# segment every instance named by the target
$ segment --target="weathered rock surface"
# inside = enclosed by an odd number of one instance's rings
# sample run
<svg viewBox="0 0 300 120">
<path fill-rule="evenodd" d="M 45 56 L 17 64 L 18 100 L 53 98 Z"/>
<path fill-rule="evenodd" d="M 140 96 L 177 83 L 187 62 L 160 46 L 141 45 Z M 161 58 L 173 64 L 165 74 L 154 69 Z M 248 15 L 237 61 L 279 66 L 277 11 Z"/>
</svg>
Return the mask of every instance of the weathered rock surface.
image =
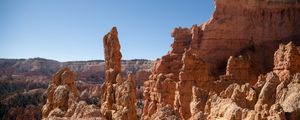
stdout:
<svg viewBox="0 0 300 120">
<path fill-rule="evenodd" d="M 252 68 L 250 67 L 248 59 L 230 57 L 228 62 L 226 74 L 221 76 L 221 80 L 215 81 L 210 81 L 210 72 L 206 72 L 210 68 L 206 68 L 207 64 L 200 58 L 196 59 L 195 55 L 191 54 L 189 50 L 184 52 L 182 59 L 182 67 L 179 71 L 179 77 L 177 80 L 175 75 L 171 73 L 164 75 L 160 73 L 157 78 L 153 80 L 153 76 L 156 76 L 158 71 L 154 69 L 153 74 L 150 76 L 150 80 L 145 82 L 145 89 L 144 94 L 146 99 L 146 104 L 143 115 L 143 119 L 152 119 L 159 115 L 159 119 L 169 118 L 178 119 L 197 119 L 202 120 L 209 119 L 213 120 L 217 119 L 240 120 L 244 119 L 247 120 L 262 120 L 266 119 L 271 120 L 275 119 L 282 120 L 296 120 L 300 118 L 299 107 L 299 77 L 300 67 L 299 65 L 300 57 L 299 58 L 300 48 L 291 42 L 286 45 L 280 45 L 278 50 L 274 53 L 274 67 L 272 71 L 265 75 L 259 75 L 256 81 L 247 79 Z M 157 93 L 164 88 L 157 86 L 163 83 L 172 77 L 175 81 L 167 81 L 176 83 L 175 93 L 168 93 L 172 96 L 174 94 L 174 104 L 158 100 L 160 99 L 166 99 L 159 96 L 167 93 Z M 162 63 L 165 56 L 155 64 Z M 162 110 L 167 107 L 168 108 L 165 115 Z M 230 78 L 222 79 L 226 75 L 230 75 Z M 174 111 L 174 114 L 167 114 L 169 111 Z M 241 76 L 237 79 L 232 76 Z M 197 74 L 197 70 L 202 71 Z M 204 84 L 199 84 L 202 80 Z M 224 86 L 220 88 L 220 83 Z M 190 100 L 188 96 L 192 96 Z M 189 102 L 189 106 L 185 105 Z M 188 73 L 186 76 L 184 72 Z M 199 64 L 201 67 L 197 67 Z M 188 70 L 191 70 L 189 74 Z M 163 118 L 161 114 L 164 114 Z"/>
<path fill-rule="evenodd" d="M 41 89 L 46 90 L 51 80 L 52 75 L 56 73 L 59 69 L 63 67 L 67 67 L 71 69 L 76 75 L 77 85 L 78 91 L 80 95 L 80 100 L 86 101 L 88 105 L 89 104 L 97 104 L 100 99 L 100 85 L 104 82 L 105 76 L 105 65 L 104 60 L 75 61 L 61 62 L 58 61 L 40 58 L 20 59 L 0 59 L 0 108 L 2 111 L 0 114 L 0 119 L 11 119 L 22 118 L 22 115 L 27 118 L 31 120 L 38 119 L 42 119 L 42 113 L 40 109 L 46 101 L 46 93 L 40 92 L 36 95 L 22 94 L 29 91 L 37 89 Z M 150 74 L 150 69 L 153 63 L 153 61 L 142 59 L 133 59 L 131 60 L 122 60 L 121 63 L 122 68 L 121 69 L 123 77 L 127 77 L 127 73 L 133 73 L 135 78 L 137 86 L 142 86 L 144 81 L 147 79 Z M 28 113 L 26 108 L 32 108 L 39 109 L 31 116 L 35 118 L 26 117 Z M 5 99 L 10 99 L 10 102 L 6 102 Z M 32 99 L 37 97 L 41 97 L 36 100 Z M 18 110 L 18 116 L 15 114 Z"/>
<path fill-rule="evenodd" d="M 241 85 L 235 83 L 230 85 L 227 89 L 218 94 L 209 95 L 208 99 L 204 97 L 206 99 L 200 99 L 194 96 L 199 96 L 203 94 L 197 92 L 193 92 L 193 98 L 191 105 L 191 110 L 193 110 L 191 119 L 207 119 L 211 120 L 216 119 L 240 120 L 244 119 L 249 120 L 253 120 L 255 119 L 262 120 L 266 119 L 271 120 L 275 119 L 278 120 L 295 120 L 299 119 L 300 115 L 299 108 L 300 110 L 299 101 L 299 73 L 300 67 L 295 66 L 291 67 L 286 67 L 294 63 L 290 59 L 295 60 L 300 52 L 298 47 L 297 47 L 292 43 L 285 45 L 280 45 L 279 49 L 275 52 L 274 57 L 274 71 L 270 72 L 263 76 L 260 76 L 259 79 L 255 85 L 250 85 L 249 83 Z M 283 56 L 289 56 L 288 59 L 276 59 Z M 276 69 L 278 65 L 286 69 Z M 288 73 L 289 78 L 286 74 L 282 74 L 282 72 Z M 203 101 L 207 99 L 206 103 L 203 104 Z M 203 105 L 205 105 L 205 109 L 203 110 Z M 286 51 L 289 50 L 294 50 L 296 51 Z M 195 90 L 199 91 L 199 88 Z M 196 103 L 202 103 L 201 105 Z M 196 116 L 200 114 L 202 116 Z M 293 70 L 297 70 L 293 72 Z"/>
<path fill-rule="evenodd" d="M 88 105 L 84 102 L 79 102 L 79 96 L 78 91 L 76 85 L 75 74 L 68 68 L 63 68 L 54 75 L 52 81 L 47 90 L 47 103 L 43 106 L 42 111 L 42 115 L 43 119 L 93 119 L 91 118 L 103 119 L 101 112 L 100 114 L 100 109 L 98 106 L 98 108 L 94 105 Z"/>
<path fill-rule="evenodd" d="M 279 0 L 274 1 L 264 0 L 215 0 L 216 9 L 211 19 L 206 23 L 198 27 L 203 33 L 196 37 L 200 44 L 191 46 L 199 46 L 194 48 L 195 53 L 200 56 L 203 60 L 213 62 L 218 66 L 225 62 L 231 56 L 252 54 L 252 58 L 256 65 L 261 67 L 255 68 L 257 72 L 262 73 L 269 71 L 273 68 L 272 63 L 273 54 L 280 43 L 286 43 L 289 41 L 293 41 L 299 43 L 299 34 L 300 6 L 297 0 Z"/>
<path fill-rule="evenodd" d="M 293 76 L 299 69 L 298 48 L 282 47 L 273 56 L 280 43 L 287 43 L 292 40 L 295 44 L 300 44 L 300 6 L 299 1 L 295 0 L 290 1 L 286 0 L 273 1 L 261 0 L 215 0 L 216 9 L 211 19 L 207 22 L 201 25 L 195 25 L 190 28 L 175 28 L 172 33 L 174 40 L 171 50 L 164 56 L 157 60 L 153 67 L 152 73 L 149 78 L 144 84 L 144 96 L 145 102 L 142 118 L 146 120 L 154 118 L 157 113 L 167 106 L 170 111 L 174 111 L 175 118 L 186 119 L 251 119 L 255 118 L 282 119 L 287 116 L 283 113 L 285 112 L 280 103 L 276 102 L 277 98 L 271 98 L 279 93 L 284 95 L 283 91 Z M 265 74 L 270 71 L 273 71 L 265 75 L 258 76 L 261 74 Z M 280 86 L 280 90 L 275 87 Z M 168 113 L 164 116 L 168 118 Z"/>
<path fill-rule="evenodd" d="M 102 86 L 101 89 L 102 93 L 101 94 L 101 113 L 103 113 L 106 118 L 106 119 L 129 120 L 136 120 L 137 118 L 137 114 L 135 105 L 136 103 L 136 86 L 134 78 L 132 74 L 129 74 L 127 80 L 124 80 L 121 73 L 121 58 L 122 56 L 120 52 L 120 44 L 119 44 L 117 28 L 113 27 L 111 31 L 107 34 L 104 36 L 103 40 L 104 46 L 105 64 L 106 76 L 105 81 Z"/>
<path fill-rule="evenodd" d="M 225 81 L 228 80 L 237 83 L 245 83 L 245 81 L 249 82 L 253 84 L 255 84 L 257 77 L 254 73 L 253 69 L 252 68 L 253 64 L 251 61 L 251 59 L 243 56 L 240 56 L 236 57 L 230 56 L 227 63 L 226 71 L 225 75 L 220 76 L 220 79 Z"/>
<path fill-rule="evenodd" d="M 136 103 L 136 82 L 132 73 L 129 74 L 127 80 L 122 77 L 121 68 L 121 57 L 120 46 L 116 27 L 113 27 L 111 31 L 103 38 L 104 47 L 105 63 L 105 71 L 106 75 L 105 80 L 101 87 L 96 87 L 92 91 L 85 90 L 80 96 L 83 98 L 87 97 L 90 93 L 101 96 L 100 107 L 94 104 L 90 105 L 83 101 L 79 101 L 79 96 L 75 82 L 75 75 L 69 68 L 64 68 L 54 75 L 52 82 L 49 86 L 47 92 L 48 92 L 47 97 L 48 95 L 47 103 L 43 107 L 42 111 L 44 119 L 105 119 L 112 120 L 110 119 L 119 120 L 137 120 L 137 114 L 135 105 Z"/>
<path fill-rule="evenodd" d="M 193 85 L 200 86 L 204 89 L 209 89 L 211 86 L 211 79 L 208 71 L 209 67 L 206 62 L 205 62 L 200 58 L 190 53 L 190 51 L 186 51 L 183 55 L 182 60 L 183 65 L 180 71 L 179 76 L 179 81 L 176 85 L 175 100 L 174 104 L 176 109 L 179 113 L 181 117 L 186 119 L 190 117 L 191 112 L 189 103 L 191 102 L 191 98 L 192 94 L 194 91 L 192 93 L 192 89 Z"/>
<path fill-rule="evenodd" d="M 279 48 L 280 49 L 275 52 L 274 65 L 274 73 L 275 71 L 278 75 L 282 76 L 283 79 L 280 80 L 290 79 L 291 75 L 295 74 L 296 72 L 300 72 L 299 67 L 300 69 L 300 63 L 299 58 L 300 60 L 299 48 L 296 47 L 296 45 L 290 42 L 289 44 L 285 45 L 280 45 Z"/>
<path fill-rule="evenodd" d="M 75 75 L 70 69 L 66 68 L 64 68 L 57 72 L 53 77 L 52 81 L 47 90 L 47 94 L 48 98 L 47 99 L 47 103 L 43 106 L 42 113 L 43 118 L 52 117 L 71 117 L 71 116 L 74 112 L 74 108 L 76 107 L 76 103 L 78 98 L 78 92 L 76 86 L 75 79 Z"/>
<path fill-rule="evenodd" d="M 188 119 L 213 120 L 217 119 L 236 120 L 244 119 L 249 120 L 296 120 L 300 118 L 299 92 L 300 76 L 300 48 L 295 45 L 300 43 L 300 7 L 299 0 L 215 0 L 216 9 L 211 19 L 202 25 L 195 25 L 190 28 L 175 28 L 172 34 L 174 41 L 168 54 L 157 60 L 148 79 L 144 84 L 144 106 L 142 119 Z M 98 91 L 99 87 L 84 91 L 81 96 L 87 96 L 91 93 L 101 96 L 101 107 L 94 105 L 88 105 L 84 102 L 78 102 L 78 94 L 72 72 L 63 73 L 71 70 L 65 69 L 53 78 L 53 83 L 49 86 L 47 103 L 43 108 L 43 117 L 57 119 L 110 119 L 133 120 L 137 119 L 135 104 L 136 102 L 135 77 L 130 73 L 127 79 L 123 79 L 128 75 L 122 72 L 120 46 L 116 28 L 114 28 L 104 37 L 105 59 L 105 80 L 101 88 L 101 93 L 92 91 Z M 292 40 L 295 44 L 280 45 L 279 49 L 275 51 L 280 43 L 286 43 Z M 40 70 L 40 67 L 33 67 L 32 71 Z M 150 73 L 140 73 L 140 76 L 146 76 Z M 4 74 L 13 72 L 9 71 L 0 71 Z M 75 66 L 71 69 L 81 69 L 81 67 Z M 38 62 L 34 62 L 34 66 L 39 66 Z M 87 68 L 95 68 L 90 66 Z"/>
</svg>

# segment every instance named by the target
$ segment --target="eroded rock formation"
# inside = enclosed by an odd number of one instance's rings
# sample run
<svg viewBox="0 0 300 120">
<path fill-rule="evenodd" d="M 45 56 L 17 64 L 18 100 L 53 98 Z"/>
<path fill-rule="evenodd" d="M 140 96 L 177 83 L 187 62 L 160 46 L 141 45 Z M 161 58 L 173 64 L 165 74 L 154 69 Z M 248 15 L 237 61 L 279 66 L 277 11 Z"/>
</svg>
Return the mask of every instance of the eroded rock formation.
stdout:
<svg viewBox="0 0 300 120">
<path fill-rule="evenodd" d="M 252 62 L 250 58 L 244 56 L 240 56 L 236 57 L 230 56 L 227 63 L 226 71 L 225 75 L 220 76 L 220 79 L 223 80 L 228 80 L 237 83 L 244 83 L 245 81 L 249 82 L 253 84 L 255 84 L 257 77 L 254 73 L 253 69 L 252 68 Z"/>
<path fill-rule="evenodd" d="M 299 96 L 298 92 L 299 88 L 297 81 L 299 81 L 299 74 L 300 66 L 287 67 L 291 64 L 295 64 L 295 61 L 290 60 L 297 59 L 300 52 L 298 47 L 296 47 L 292 42 L 286 45 L 280 45 L 279 49 L 275 52 L 274 57 L 274 71 L 270 72 L 263 76 L 260 76 L 258 82 L 253 86 L 246 84 L 242 85 L 234 84 L 231 85 L 217 97 L 210 97 L 206 105 L 206 110 L 204 115 L 207 115 L 207 119 L 218 119 L 223 118 L 232 120 L 237 119 L 260 119 L 293 120 L 298 120 L 300 116 L 299 108 Z M 289 56 L 288 59 L 276 59 L 283 56 Z M 287 72 L 289 77 L 287 78 L 286 74 L 282 74 L 281 72 Z M 279 66 L 286 69 L 275 69 Z M 296 50 L 294 51 L 288 51 L 290 50 Z M 293 72 L 293 70 L 297 70 Z"/>
<path fill-rule="evenodd" d="M 286 45 L 280 45 L 278 50 L 275 52 L 274 65 L 274 72 L 275 72 L 281 76 L 284 76 L 283 79 L 290 79 L 291 75 L 300 71 L 299 69 L 300 67 L 300 60 L 299 62 L 300 57 L 299 50 L 295 45 L 295 44 L 290 43 Z"/>
<path fill-rule="evenodd" d="M 273 120 L 296 120 L 300 118 L 300 111 L 299 100 L 300 96 L 299 92 L 300 70 L 300 66 L 297 66 L 299 59 L 300 48 L 291 42 L 286 45 L 281 45 L 274 55 L 274 70 L 264 75 L 260 75 L 256 83 L 252 84 L 248 83 L 244 84 L 232 83 L 225 89 L 220 92 L 216 90 L 206 88 L 205 86 L 194 83 L 190 85 L 186 84 L 180 85 L 183 79 L 179 78 L 180 79 L 176 89 L 175 96 L 174 107 L 172 108 L 170 104 L 162 105 L 161 103 L 157 103 L 157 110 L 149 117 L 145 117 L 142 119 L 152 119 L 159 115 L 164 114 L 165 116 L 159 119 L 176 118 L 176 119 L 207 120 L 224 119 L 229 120 L 266 120 L 264 119 Z M 225 82 L 219 79 L 219 81 L 213 82 L 206 81 L 205 84 L 212 84 L 216 86 Z M 182 89 L 178 89 L 178 86 L 183 86 L 188 85 Z M 190 101 L 186 96 L 192 96 Z M 189 103 L 188 106 L 181 105 L 185 103 Z M 166 111 L 166 114 L 162 113 L 162 109 Z M 168 114 L 171 110 L 175 114 Z M 185 53 L 183 58 L 185 58 L 187 53 Z M 214 89 L 220 89 L 219 87 Z M 192 86 L 192 88 L 188 87 Z"/>
<path fill-rule="evenodd" d="M 271 1 L 263 0 L 215 0 L 216 8 L 212 18 L 206 23 L 199 25 L 195 25 L 190 28 L 175 28 L 172 33 L 172 37 L 174 37 L 174 42 L 171 46 L 172 48 L 167 54 L 156 61 L 149 79 L 144 84 L 144 96 L 145 102 L 142 118 L 146 120 L 154 118 L 157 114 L 161 114 L 162 110 L 173 111 L 175 114 L 165 114 L 166 118 L 174 116 L 179 119 L 215 119 L 219 118 L 228 119 L 252 119 L 257 118 L 282 119 L 288 117 L 284 113 L 280 103 L 276 102 L 277 98 L 271 98 L 277 95 L 277 86 L 281 86 L 283 91 L 299 67 L 298 49 L 294 47 L 283 46 L 275 53 L 280 43 L 286 43 L 291 40 L 296 44 L 300 44 L 300 5 L 297 0 L 288 1 L 288 0 Z M 283 86 L 281 81 L 286 81 Z M 273 62 L 275 66 L 273 72 Z M 270 71 L 271 73 L 265 74 Z"/>
<path fill-rule="evenodd" d="M 135 120 L 137 119 L 137 115 L 135 106 L 136 100 L 136 91 L 135 82 L 134 78 L 132 74 L 129 74 L 127 80 L 124 80 L 121 73 L 121 58 L 122 56 L 120 52 L 120 46 L 118 38 L 118 33 L 116 27 L 113 27 L 111 31 L 107 34 L 105 35 L 103 39 L 105 59 L 106 70 L 105 75 L 106 77 L 101 89 L 102 93 L 101 94 L 101 113 L 103 113 L 107 119 L 130 120 Z"/>
<path fill-rule="evenodd" d="M 48 99 L 42 110 L 44 119 L 105 119 L 112 120 L 110 119 L 119 120 L 136 120 L 137 116 L 135 104 L 136 104 L 136 87 L 135 78 L 132 73 L 128 74 L 127 81 L 122 77 L 121 68 L 121 59 L 120 46 L 116 27 L 113 27 L 111 31 L 103 38 L 104 47 L 105 63 L 105 80 L 101 87 L 102 88 L 97 87 L 93 90 L 99 90 L 98 92 L 96 91 L 91 92 L 87 91 L 83 92 L 81 96 L 89 96 L 85 94 L 91 93 L 95 94 L 100 94 L 101 98 L 100 107 L 95 105 L 89 105 L 83 101 L 79 101 L 79 95 L 77 90 L 75 78 L 75 74 L 71 70 L 67 68 L 62 69 L 54 75 L 52 82 L 49 86 L 47 92 Z M 101 88 L 101 92 L 99 92 Z"/>
<path fill-rule="evenodd" d="M 79 102 L 79 98 L 78 91 L 76 85 L 75 74 L 71 70 L 67 68 L 62 68 L 64 69 L 59 70 L 53 77 L 52 81 L 47 90 L 47 103 L 43 106 L 42 111 L 42 117 L 45 119 L 83 119 L 81 118 L 89 119 L 93 119 L 91 118 L 98 119 L 105 119 L 101 117 L 100 109 L 98 108 L 94 105 L 87 105 L 87 103 L 83 102 Z"/>
<path fill-rule="evenodd" d="M 203 60 L 212 62 L 218 65 L 221 65 L 231 56 L 252 54 L 255 64 L 262 67 L 254 68 L 260 73 L 266 72 L 272 69 L 273 55 L 279 44 L 283 42 L 293 41 L 298 43 L 299 38 L 300 28 L 299 22 L 300 16 L 299 12 L 300 6 L 297 0 L 272 0 L 274 1 L 266 0 L 215 0 L 216 9 L 212 17 L 208 22 L 198 26 L 202 33 L 197 37 L 199 42 L 198 47 L 194 47 L 195 53 L 200 56 Z M 259 59 L 264 58 L 266 59 Z"/>
<path fill-rule="evenodd" d="M 174 37 L 174 43 L 171 45 L 172 49 L 164 56 L 157 60 L 153 67 L 149 80 L 145 81 L 144 86 L 144 106 L 142 118 L 146 120 L 159 119 L 188 119 L 213 120 L 217 119 L 236 120 L 246 119 L 249 120 L 263 120 L 267 119 L 290 120 L 295 120 L 300 118 L 299 96 L 300 48 L 295 45 L 300 43 L 300 5 L 298 0 L 215 0 L 216 8 L 212 18 L 207 22 L 201 25 L 195 25 L 190 28 L 175 28 L 172 33 L 172 37 Z M 72 84 L 63 84 L 53 88 L 55 92 L 58 88 L 58 92 L 49 93 L 49 95 L 71 96 L 72 100 L 55 102 L 47 102 L 45 109 L 43 109 L 45 116 L 80 118 L 87 116 L 94 116 L 95 111 L 107 119 L 133 120 L 137 119 L 137 115 L 135 106 L 136 102 L 136 91 L 135 87 L 136 83 L 132 74 L 129 74 L 127 79 L 124 79 L 121 68 L 121 56 L 117 30 L 115 27 L 103 38 L 105 59 L 105 81 L 101 88 L 101 107 L 90 106 L 80 102 L 75 107 L 73 104 L 77 96 L 64 87 Z M 292 40 L 295 44 L 280 45 L 279 49 L 276 51 L 280 43 L 286 43 Z M 51 101 L 54 97 L 48 97 Z M 68 108 L 76 108 L 71 110 Z M 49 87 L 50 91 L 53 89 Z"/>
<path fill-rule="evenodd" d="M 70 69 L 66 68 L 64 68 L 57 72 L 53 77 L 52 81 L 47 90 L 47 94 L 48 98 L 47 99 L 47 103 L 43 106 L 42 115 L 43 113 L 43 118 L 52 117 L 71 117 L 71 116 L 74 112 L 74 108 L 76 107 L 76 103 L 78 98 L 78 92 L 76 86 L 75 79 L 75 75 Z"/>
</svg>

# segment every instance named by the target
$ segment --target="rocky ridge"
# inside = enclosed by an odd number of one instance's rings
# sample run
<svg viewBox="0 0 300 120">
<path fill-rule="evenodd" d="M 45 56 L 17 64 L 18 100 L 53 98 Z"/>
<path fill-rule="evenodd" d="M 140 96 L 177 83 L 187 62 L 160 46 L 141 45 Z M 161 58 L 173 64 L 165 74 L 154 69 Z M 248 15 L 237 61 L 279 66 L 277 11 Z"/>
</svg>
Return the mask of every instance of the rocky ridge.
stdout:
<svg viewBox="0 0 300 120">
<path fill-rule="evenodd" d="M 40 77 L 44 77 L 46 82 L 48 82 L 52 75 L 61 68 L 65 67 L 69 68 L 76 73 L 78 80 L 83 82 L 100 84 L 104 81 L 105 69 L 104 60 L 79 61 L 75 61 L 61 62 L 53 60 L 46 59 L 40 58 L 34 58 L 32 59 L 0 59 L 0 77 L 11 76 L 17 78 L 32 77 L 29 79 L 34 79 L 34 77 L 38 78 Z M 142 76 L 134 78 L 138 81 L 142 83 L 145 79 L 142 74 L 148 75 L 150 73 L 150 69 L 153 63 L 153 62 L 149 60 L 139 59 L 134 59 L 132 60 L 121 60 L 122 68 L 122 74 L 127 75 L 130 71 L 136 74 L 140 74 Z"/>
</svg>

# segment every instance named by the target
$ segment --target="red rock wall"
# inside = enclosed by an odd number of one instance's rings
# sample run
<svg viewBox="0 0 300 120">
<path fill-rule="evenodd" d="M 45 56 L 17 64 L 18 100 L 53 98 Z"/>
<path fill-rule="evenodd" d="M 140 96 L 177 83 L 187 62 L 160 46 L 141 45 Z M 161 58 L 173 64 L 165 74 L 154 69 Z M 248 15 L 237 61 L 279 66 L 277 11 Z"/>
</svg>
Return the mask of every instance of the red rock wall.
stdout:
<svg viewBox="0 0 300 120">
<path fill-rule="evenodd" d="M 219 65 L 225 62 L 230 56 L 234 56 L 242 54 L 245 54 L 250 51 L 254 52 L 255 59 L 258 58 L 265 57 L 264 61 L 256 60 L 261 64 L 268 64 L 260 68 L 259 72 L 265 72 L 272 69 L 273 54 L 280 42 L 289 41 L 296 41 L 300 39 L 300 11 L 299 4 L 286 4 L 279 2 L 269 2 L 253 0 L 248 1 L 244 0 L 215 0 L 216 9 L 211 19 L 202 25 L 203 35 L 199 36 L 201 40 L 201 43 L 198 48 L 195 48 L 196 54 L 201 56 L 206 61 L 210 61 Z"/>
<path fill-rule="evenodd" d="M 191 116 L 190 105 L 192 92 L 192 86 L 200 87 L 204 94 L 209 91 L 219 93 L 227 88 L 230 84 L 234 83 L 243 84 L 248 82 L 252 85 L 256 83 L 256 79 L 259 74 L 263 74 L 273 69 L 273 54 L 280 43 L 287 43 L 287 41 L 293 41 L 298 45 L 300 42 L 300 5 L 294 1 L 290 2 L 283 1 L 247 0 L 215 0 L 216 9 L 211 19 L 207 22 L 201 25 L 195 25 L 190 28 L 175 28 L 172 33 L 174 40 L 171 51 L 160 59 L 156 61 L 148 81 L 145 82 L 145 88 L 144 92 L 145 100 L 145 104 L 142 117 L 144 119 L 151 119 L 155 115 L 159 114 L 163 110 L 167 109 L 171 111 L 174 110 L 174 115 L 180 118 L 188 119 Z M 231 56 L 236 57 L 242 55 L 245 60 L 234 60 L 228 58 Z M 189 51 L 190 57 L 186 61 L 183 57 L 186 51 Z M 226 69 L 226 63 L 230 63 L 227 68 L 227 74 L 225 73 Z M 226 75 L 221 77 L 221 80 L 218 80 L 220 75 Z M 201 70 L 205 70 L 198 73 L 196 70 Z M 203 66 L 195 69 L 192 67 Z M 191 66 L 190 72 L 187 66 Z"/>
</svg>

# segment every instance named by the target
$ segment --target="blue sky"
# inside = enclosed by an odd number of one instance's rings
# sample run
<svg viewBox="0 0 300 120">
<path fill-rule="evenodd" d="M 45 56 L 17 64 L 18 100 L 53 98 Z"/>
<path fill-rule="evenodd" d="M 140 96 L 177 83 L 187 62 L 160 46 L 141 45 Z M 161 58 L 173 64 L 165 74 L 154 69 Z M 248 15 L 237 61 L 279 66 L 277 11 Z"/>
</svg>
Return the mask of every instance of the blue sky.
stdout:
<svg viewBox="0 0 300 120">
<path fill-rule="evenodd" d="M 174 27 L 190 27 L 194 24 L 200 24 L 208 20 L 211 16 L 214 9 L 213 0 L 122 0 L 0 0 L 0 58 L 29 58 L 40 57 L 62 61 L 85 60 L 103 59 L 103 49 L 102 38 L 113 26 L 117 26 L 119 34 L 119 38 L 121 45 L 121 51 L 123 55 L 123 59 L 129 59 L 139 58 L 155 60 L 165 54 L 170 50 L 170 46 L 173 41 L 171 36 L 171 32 Z"/>
</svg>

